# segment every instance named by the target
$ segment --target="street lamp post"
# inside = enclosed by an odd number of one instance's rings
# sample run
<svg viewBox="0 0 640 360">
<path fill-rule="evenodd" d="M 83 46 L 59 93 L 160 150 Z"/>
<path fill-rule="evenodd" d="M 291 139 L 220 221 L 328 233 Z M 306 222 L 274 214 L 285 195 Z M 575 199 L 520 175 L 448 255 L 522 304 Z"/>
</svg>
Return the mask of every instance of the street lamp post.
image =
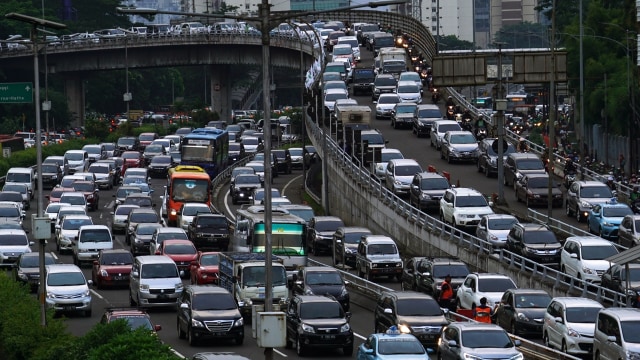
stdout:
<svg viewBox="0 0 640 360">
<path fill-rule="evenodd" d="M 555 87 L 556 67 L 555 49 L 556 45 L 555 37 L 556 33 L 556 26 L 555 22 L 556 10 L 556 0 L 552 0 L 551 32 L 551 48 L 550 46 L 551 56 L 550 99 L 550 107 L 551 111 L 549 117 L 549 123 L 548 127 L 549 131 L 548 161 L 549 161 L 548 192 L 548 205 L 547 203 L 548 217 L 547 222 L 550 226 L 553 216 L 553 196 L 554 178 L 553 174 L 554 156 L 555 134 L 555 122 L 557 110 Z"/>
<path fill-rule="evenodd" d="M 36 167 L 37 179 L 37 217 L 42 219 L 44 210 L 43 206 L 42 175 L 42 144 L 41 137 L 42 129 L 41 124 L 40 105 L 38 47 L 37 26 L 55 29 L 64 29 L 67 25 L 16 13 L 9 13 L 5 15 L 6 18 L 27 23 L 32 25 L 30 36 L 33 48 L 34 84 L 36 127 L 36 143 L 37 163 Z M 46 239 L 39 239 L 40 246 L 39 253 L 39 269 L 41 285 L 39 291 L 39 299 L 41 307 L 41 326 L 46 327 L 46 302 L 45 300 L 46 290 L 42 283 L 45 278 L 45 258 L 44 258 L 46 243 Z"/>
</svg>

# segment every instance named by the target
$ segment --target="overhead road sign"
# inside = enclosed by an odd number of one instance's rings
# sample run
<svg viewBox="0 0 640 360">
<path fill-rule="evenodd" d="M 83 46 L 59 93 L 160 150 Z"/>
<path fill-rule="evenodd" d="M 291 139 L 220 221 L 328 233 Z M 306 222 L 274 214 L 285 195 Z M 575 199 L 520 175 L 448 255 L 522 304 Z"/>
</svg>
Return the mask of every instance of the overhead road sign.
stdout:
<svg viewBox="0 0 640 360">
<path fill-rule="evenodd" d="M 33 86 L 31 82 L 21 82 L 19 83 L 0 83 L 0 103 L 33 103 Z"/>
</svg>

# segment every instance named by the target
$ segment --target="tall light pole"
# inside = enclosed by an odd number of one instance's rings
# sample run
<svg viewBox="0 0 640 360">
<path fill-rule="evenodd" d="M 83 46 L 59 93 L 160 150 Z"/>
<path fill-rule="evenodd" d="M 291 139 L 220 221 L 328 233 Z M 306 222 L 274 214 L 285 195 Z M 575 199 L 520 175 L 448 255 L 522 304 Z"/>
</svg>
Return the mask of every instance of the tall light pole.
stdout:
<svg viewBox="0 0 640 360">
<path fill-rule="evenodd" d="M 42 144 L 41 137 L 42 129 L 41 124 L 40 105 L 38 47 L 37 26 L 59 30 L 66 28 L 66 25 L 17 13 L 7 13 L 5 18 L 27 23 L 32 25 L 30 36 L 33 48 L 34 83 L 36 127 L 36 141 L 37 163 L 36 167 L 37 177 L 37 218 L 43 217 L 44 211 L 43 203 L 42 178 Z M 39 291 L 39 299 L 41 307 L 41 326 L 46 327 L 46 302 L 45 300 L 46 290 L 42 283 L 45 278 L 45 258 L 44 258 L 46 243 L 46 239 L 40 239 L 39 260 L 39 268 L 41 285 Z"/>
<path fill-rule="evenodd" d="M 551 24 L 552 28 L 551 33 L 551 47 L 550 45 L 551 57 L 550 98 L 550 107 L 551 111 L 549 117 L 549 139 L 548 154 L 549 166 L 548 199 L 548 217 L 547 222 L 550 226 L 553 216 L 553 196 L 554 178 L 553 174 L 554 156 L 555 134 L 555 122 L 557 111 L 555 87 L 556 67 L 555 49 L 556 45 L 555 37 L 556 33 L 556 24 L 555 20 L 556 12 L 556 0 L 552 0 L 552 9 Z"/>
</svg>

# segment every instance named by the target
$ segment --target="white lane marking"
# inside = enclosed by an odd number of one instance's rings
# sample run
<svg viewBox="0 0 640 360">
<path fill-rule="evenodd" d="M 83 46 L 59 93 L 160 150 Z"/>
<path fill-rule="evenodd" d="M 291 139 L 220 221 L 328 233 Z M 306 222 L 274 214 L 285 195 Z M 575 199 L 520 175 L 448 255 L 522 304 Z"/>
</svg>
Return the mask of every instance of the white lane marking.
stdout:
<svg viewBox="0 0 640 360">
<path fill-rule="evenodd" d="M 273 349 L 274 352 L 281 356 L 287 358 L 285 357 L 289 357 L 287 355 L 276 349 Z"/>
<path fill-rule="evenodd" d="M 354 336 L 355 336 L 362 340 L 367 340 L 367 338 L 359 334 L 354 332 Z"/>
<path fill-rule="evenodd" d="M 103 300 L 108 303 L 109 303 L 109 302 L 105 300 L 105 298 L 98 293 L 98 292 L 93 289 L 91 289 L 90 292 L 94 295 L 102 300 Z"/>
<path fill-rule="evenodd" d="M 172 352 L 178 357 L 182 359 L 186 359 L 186 357 L 174 349 L 172 348 L 168 349 Z"/>
<path fill-rule="evenodd" d="M 99 219 L 102 219 L 103 217 L 103 213 L 101 212 L 99 216 Z"/>
<path fill-rule="evenodd" d="M 286 184 L 283 188 L 282 195 L 285 196 L 286 194 L 286 192 L 289 186 L 292 185 L 293 182 L 296 181 L 304 175 L 300 175 L 293 178 L 289 181 Z"/>
<path fill-rule="evenodd" d="M 223 198 L 224 205 L 227 213 L 227 214 L 231 216 L 227 218 L 231 221 L 234 221 L 233 213 L 230 208 L 227 200 L 229 196 L 230 192 L 228 189 Z"/>
<path fill-rule="evenodd" d="M 114 204 L 114 201 L 113 200 L 109 202 L 110 203 L 105 204 L 104 208 L 112 208 Z"/>
<path fill-rule="evenodd" d="M 59 259 L 57 255 L 58 254 L 54 254 L 56 253 L 52 251 L 51 253 L 50 251 L 50 253 L 55 260 L 58 260 Z"/>
</svg>

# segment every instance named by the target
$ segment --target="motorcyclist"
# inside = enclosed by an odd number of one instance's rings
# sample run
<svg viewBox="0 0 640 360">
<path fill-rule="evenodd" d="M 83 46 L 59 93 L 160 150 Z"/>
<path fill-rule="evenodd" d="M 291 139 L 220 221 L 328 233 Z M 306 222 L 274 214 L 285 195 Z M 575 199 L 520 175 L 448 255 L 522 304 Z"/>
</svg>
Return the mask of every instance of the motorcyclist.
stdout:
<svg viewBox="0 0 640 360">
<path fill-rule="evenodd" d="M 638 186 L 634 186 L 632 191 L 629 196 L 629 199 L 631 203 L 633 203 L 639 200 L 640 200 L 640 189 Z"/>
<path fill-rule="evenodd" d="M 564 169 L 565 173 L 575 173 L 576 171 L 576 167 L 573 160 L 571 158 L 567 158 L 566 160 Z"/>
<path fill-rule="evenodd" d="M 446 104 L 445 104 L 448 109 L 451 105 L 451 107 L 455 108 L 455 103 L 452 96 L 448 96 L 447 101 L 446 99 Z"/>
<path fill-rule="evenodd" d="M 614 177 L 611 175 L 610 174 L 607 178 L 606 185 L 612 190 L 616 190 L 616 185 L 614 181 L 615 181 Z"/>
<path fill-rule="evenodd" d="M 519 140 L 518 145 L 518 151 L 521 152 L 528 152 L 528 147 L 527 142 L 525 138 L 521 137 Z"/>
</svg>

